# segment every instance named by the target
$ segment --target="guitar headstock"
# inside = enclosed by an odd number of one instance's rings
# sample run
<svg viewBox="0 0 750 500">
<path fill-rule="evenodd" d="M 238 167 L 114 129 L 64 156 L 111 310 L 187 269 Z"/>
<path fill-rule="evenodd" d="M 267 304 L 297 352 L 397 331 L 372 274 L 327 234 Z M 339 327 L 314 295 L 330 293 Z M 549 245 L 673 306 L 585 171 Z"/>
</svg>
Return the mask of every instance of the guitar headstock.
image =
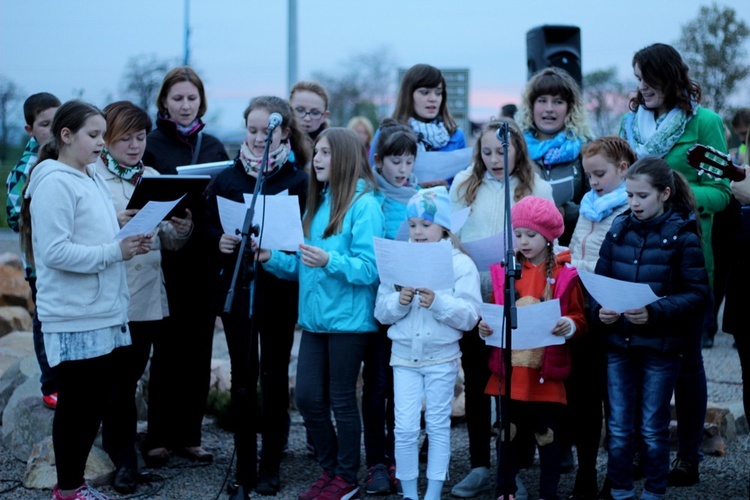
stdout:
<svg viewBox="0 0 750 500">
<path fill-rule="evenodd" d="M 734 164 L 728 154 L 722 153 L 711 147 L 698 144 L 690 148 L 687 153 L 687 161 L 691 166 L 716 178 L 728 178 L 734 181 L 742 181 L 745 177 L 744 169 Z"/>
</svg>

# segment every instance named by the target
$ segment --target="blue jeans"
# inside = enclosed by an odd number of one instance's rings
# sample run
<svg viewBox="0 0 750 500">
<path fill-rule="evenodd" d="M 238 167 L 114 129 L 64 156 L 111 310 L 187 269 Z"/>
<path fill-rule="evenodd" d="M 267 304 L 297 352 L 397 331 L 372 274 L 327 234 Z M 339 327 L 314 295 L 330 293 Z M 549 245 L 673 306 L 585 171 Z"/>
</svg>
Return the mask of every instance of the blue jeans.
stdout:
<svg viewBox="0 0 750 500">
<path fill-rule="evenodd" d="M 637 423 L 640 423 L 640 432 L 643 446 L 644 469 L 646 478 L 644 491 L 652 498 L 665 494 L 668 485 L 669 463 L 669 439 L 670 401 L 680 366 L 680 357 L 675 354 L 660 353 L 638 349 L 632 349 L 625 351 L 611 351 L 607 353 L 607 383 L 609 395 L 610 416 L 608 423 L 609 449 L 608 476 L 612 483 L 612 496 L 615 500 L 634 497 L 633 472 L 633 455 L 635 447 Z"/>
<path fill-rule="evenodd" d="M 356 396 L 356 385 L 369 333 L 318 333 L 303 331 L 300 345 L 296 381 L 296 402 L 312 440 L 319 464 L 328 472 L 342 477 L 347 483 L 356 484 L 360 465 L 361 423 Z M 331 410 L 336 420 L 335 428 L 331 418 Z"/>
</svg>

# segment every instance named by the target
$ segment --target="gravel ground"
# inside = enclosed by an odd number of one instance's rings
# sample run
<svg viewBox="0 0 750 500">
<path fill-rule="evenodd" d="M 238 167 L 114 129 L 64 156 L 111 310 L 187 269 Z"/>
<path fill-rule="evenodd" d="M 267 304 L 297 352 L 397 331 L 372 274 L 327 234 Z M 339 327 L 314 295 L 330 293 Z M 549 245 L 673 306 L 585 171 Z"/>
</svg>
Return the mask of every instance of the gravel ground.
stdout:
<svg viewBox="0 0 750 500">
<path fill-rule="evenodd" d="M 169 467 L 155 471 L 164 479 L 139 488 L 138 494 L 123 498 L 174 499 L 200 499 L 227 498 L 224 487 L 232 455 L 232 435 L 221 429 L 207 418 L 204 425 L 203 445 L 216 455 L 215 463 L 208 465 L 196 465 L 180 458 L 173 459 Z M 741 435 L 727 446 L 725 457 L 706 457 L 701 466 L 701 483 L 692 488 L 670 488 L 665 498 L 669 500 L 702 498 L 717 499 L 749 499 L 748 486 L 750 479 L 750 435 Z M 703 351 L 709 380 L 710 400 L 720 404 L 741 400 L 741 382 L 736 351 L 731 347 L 732 337 L 725 334 L 718 334 L 715 348 Z M 319 470 L 314 460 L 305 451 L 304 427 L 299 413 L 293 412 L 289 451 L 282 465 L 282 490 L 276 498 L 293 499 L 318 477 Z M 13 458 L 4 450 L 0 450 L 0 497 L 7 500 L 50 499 L 50 492 L 27 490 L 19 484 L 26 464 Z M 468 443 L 466 425 L 458 425 L 452 431 L 453 456 L 451 462 L 450 477 L 446 482 L 444 497 L 449 497 L 450 487 L 464 477 L 469 471 Z M 530 498 L 537 498 L 538 465 L 520 473 L 529 490 Z M 575 473 L 562 475 L 559 492 L 561 498 L 566 498 L 573 486 Z M 599 484 L 603 481 L 606 468 L 606 453 L 601 449 L 599 457 Z M 104 486 L 103 491 L 114 496 L 116 492 Z M 488 494 L 476 498 L 487 500 L 494 497 Z M 364 469 L 360 477 L 364 479 Z M 400 497 L 387 497 L 394 500 Z"/>
<path fill-rule="evenodd" d="M 227 498 L 224 481 L 231 476 L 229 468 L 232 458 L 232 435 L 217 426 L 209 419 L 205 419 L 203 431 L 203 445 L 217 457 L 212 465 L 195 465 L 182 458 L 174 458 L 168 467 L 155 471 L 162 479 L 151 484 L 140 486 L 137 494 L 122 498 L 170 499 L 200 499 Z M 748 488 L 750 481 L 750 435 L 745 434 L 727 445 L 726 455 L 722 457 L 706 457 L 701 466 L 701 484 L 687 488 L 671 488 L 665 496 L 665 500 L 690 499 L 750 499 Z M 721 405 L 742 400 L 742 384 L 736 351 L 732 347 L 732 336 L 719 333 L 714 349 L 704 350 L 710 402 Z M 301 417 L 293 411 L 289 450 L 282 464 L 282 489 L 277 499 L 294 499 L 317 478 L 319 471 L 314 459 L 305 452 L 305 435 Z M 21 500 L 50 499 L 50 491 L 26 490 L 20 483 L 26 464 L 15 459 L 0 446 L 0 498 L 7 500 Z M 444 497 L 449 498 L 450 488 L 469 472 L 468 439 L 465 425 L 458 425 L 452 431 L 453 452 L 449 478 L 444 489 Z M 539 468 L 536 466 L 521 472 L 521 477 L 528 488 L 531 500 L 537 498 Z M 573 486 L 575 473 L 562 475 L 559 490 L 560 498 L 566 498 Z M 12 235 L 0 229 L 0 252 L 16 250 Z M 598 462 L 599 484 L 603 481 L 606 469 L 606 452 L 601 449 Z M 110 487 L 103 487 L 102 492 L 117 497 Z M 493 495 L 488 494 L 477 497 L 481 500 L 493 499 Z M 387 500 L 397 500 L 398 496 L 390 496 Z M 360 478 L 366 476 L 363 468 Z M 419 490 L 424 491 L 424 483 Z"/>
</svg>

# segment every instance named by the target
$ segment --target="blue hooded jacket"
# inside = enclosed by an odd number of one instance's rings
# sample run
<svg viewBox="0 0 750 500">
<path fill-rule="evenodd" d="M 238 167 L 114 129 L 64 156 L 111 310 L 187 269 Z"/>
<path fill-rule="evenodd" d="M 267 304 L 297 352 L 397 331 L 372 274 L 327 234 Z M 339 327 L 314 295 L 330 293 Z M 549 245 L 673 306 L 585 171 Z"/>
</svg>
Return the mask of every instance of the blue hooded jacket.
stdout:
<svg viewBox="0 0 750 500">
<path fill-rule="evenodd" d="M 263 265 L 266 270 L 279 277 L 292 280 L 299 279 L 299 325 L 305 330 L 318 333 L 361 333 L 377 331 L 374 309 L 378 280 L 373 238 L 385 236 L 385 226 L 381 203 L 374 191 L 365 192 L 366 182 L 361 178 L 357 183 L 355 195 L 345 215 L 340 232 L 326 238 L 322 236 L 329 221 L 331 204 L 330 189 L 326 189 L 323 200 L 312 220 L 309 237 L 305 237 L 305 243 L 325 250 L 329 255 L 329 260 L 325 267 L 309 267 L 301 263 L 299 253 L 292 254 L 279 251 L 271 251 L 271 258 Z"/>
</svg>

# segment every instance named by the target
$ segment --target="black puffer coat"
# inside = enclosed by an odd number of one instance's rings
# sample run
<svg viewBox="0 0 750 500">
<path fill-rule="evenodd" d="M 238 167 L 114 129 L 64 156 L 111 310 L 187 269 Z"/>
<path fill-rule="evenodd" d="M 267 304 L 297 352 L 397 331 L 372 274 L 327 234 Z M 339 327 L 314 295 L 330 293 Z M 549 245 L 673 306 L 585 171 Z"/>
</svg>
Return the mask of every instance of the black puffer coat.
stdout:
<svg viewBox="0 0 750 500">
<path fill-rule="evenodd" d="M 692 210 L 682 207 L 673 207 L 657 218 L 640 222 L 629 210 L 617 218 L 605 238 L 595 272 L 601 275 L 620 280 L 648 284 L 657 296 L 662 298 L 647 306 L 649 319 L 646 325 L 634 325 L 622 316 L 615 323 L 602 326 L 604 344 L 610 348 L 623 349 L 638 347 L 665 353 L 679 353 L 686 349 L 692 336 L 700 334 L 704 310 L 709 304 L 710 291 L 700 239 L 697 233 L 697 222 Z M 593 308 L 594 317 L 598 318 L 599 305 Z"/>
</svg>

